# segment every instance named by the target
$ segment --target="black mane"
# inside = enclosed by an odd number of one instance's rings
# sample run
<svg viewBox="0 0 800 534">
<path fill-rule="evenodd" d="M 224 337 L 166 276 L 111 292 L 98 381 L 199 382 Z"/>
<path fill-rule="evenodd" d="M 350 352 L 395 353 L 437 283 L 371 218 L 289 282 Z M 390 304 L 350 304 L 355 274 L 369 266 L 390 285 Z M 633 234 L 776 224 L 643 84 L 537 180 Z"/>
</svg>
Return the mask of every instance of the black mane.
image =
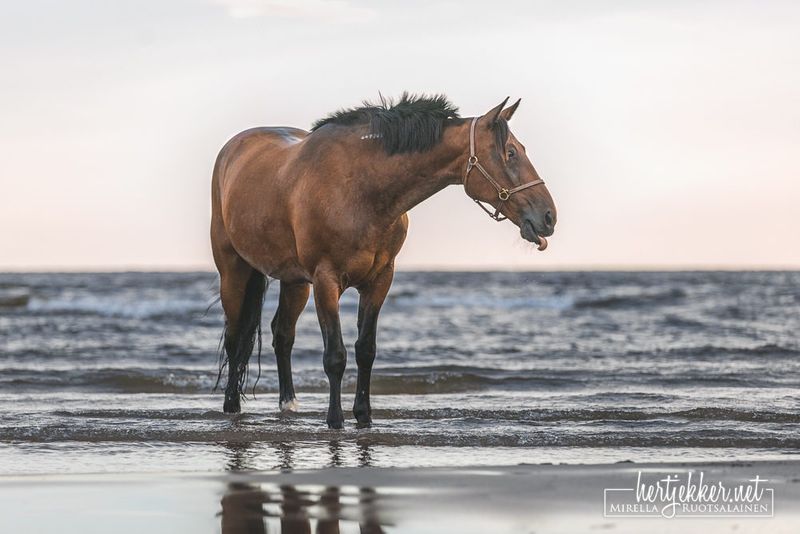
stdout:
<svg viewBox="0 0 800 534">
<path fill-rule="evenodd" d="M 370 124 L 370 135 L 381 139 L 385 152 L 391 154 L 426 151 L 436 145 L 441 139 L 447 119 L 459 118 L 458 109 L 443 95 L 416 95 L 405 92 L 397 102 L 381 98 L 379 103 L 372 103 L 365 101 L 361 107 L 339 110 L 313 123 L 312 132 L 328 124 L 349 125 Z"/>
</svg>

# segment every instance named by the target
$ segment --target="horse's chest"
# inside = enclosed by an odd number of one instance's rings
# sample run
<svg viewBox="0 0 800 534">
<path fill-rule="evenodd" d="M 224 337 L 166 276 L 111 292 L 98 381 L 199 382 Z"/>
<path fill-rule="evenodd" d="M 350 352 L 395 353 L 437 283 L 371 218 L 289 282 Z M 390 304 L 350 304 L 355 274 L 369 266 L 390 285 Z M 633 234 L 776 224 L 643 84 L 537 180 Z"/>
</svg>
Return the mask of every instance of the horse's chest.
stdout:
<svg viewBox="0 0 800 534">
<path fill-rule="evenodd" d="M 392 267 L 395 258 L 402 246 L 406 235 L 407 221 L 392 226 L 382 231 L 373 233 L 365 241 L 365 246 L 358 250 L 353 251 L 348 262 L 347 272 L 352 286 L 367 284 L 388 268 Z"/>
</svg>

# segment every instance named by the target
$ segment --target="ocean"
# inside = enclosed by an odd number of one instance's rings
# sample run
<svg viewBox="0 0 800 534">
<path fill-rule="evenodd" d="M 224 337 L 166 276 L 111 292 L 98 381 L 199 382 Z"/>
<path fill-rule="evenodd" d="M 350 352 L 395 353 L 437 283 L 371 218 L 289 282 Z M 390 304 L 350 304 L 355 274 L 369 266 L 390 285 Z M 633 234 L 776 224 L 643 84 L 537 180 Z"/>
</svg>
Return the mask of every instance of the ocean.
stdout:
<svg viewBox="0 0 800 534">
<path fill-rule="evenodd" d="M 340 301 L 344 335 L 349 351 L 343 399 L 346 420 L 343 432 L 326 429 L 327 383 L 321 363 L 322 341 L 311 299 L 299 322 L 292 364 L 301 411 L 286 416 L 278 412 L 276 369 L 268 324 L 276 305 L 277 281 L 268 290 L 264 313 L 264 346 L 257 385 L 238 416 L 222 414 L 222 393 L 212 391 L 218 374 L 217 354 L 223 322 L 214 273 L 130 273 L 0 274 L 0 474 L 301 469 L 334 466 L 410 467 L 640 461 L 798 459 L 800 438 L 800 272 L 399 272 L 381 315 L 373 387 L 373 428 L 357 430 L 351 411 L 355 378 L 354 351 L 357 293 L 349 289 Z M 250 389 L 259 373 L 256 355 L 251 359 Z"/>
</svg>

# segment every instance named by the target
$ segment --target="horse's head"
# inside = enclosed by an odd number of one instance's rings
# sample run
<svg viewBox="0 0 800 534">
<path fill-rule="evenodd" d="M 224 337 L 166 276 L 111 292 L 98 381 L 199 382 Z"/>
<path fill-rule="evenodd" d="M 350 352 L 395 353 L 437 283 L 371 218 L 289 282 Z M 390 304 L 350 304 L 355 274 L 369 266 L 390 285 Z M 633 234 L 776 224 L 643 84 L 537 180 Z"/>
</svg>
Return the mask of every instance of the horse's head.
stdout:
<svg viewBox="0 0 800 534">
<path fill-rule="evenodd" d="M 546 237 L 552 235 L 556 221 L 556 208 L 549 192 L 526 154 L 525 148 L 509 129 L 508 123 L 519 105 L 519 101 L 504 109 L 507 99 L 482 116 L 472 119 L 470 123 L 470 154 L 464 178 L 465 192 L 496 220 L 509 219 L 520 228 L 520 233 L 523 238 L 538 245 L 540 251 L 547 247 Z M 491 205 L 495 211 L 488 210 L 481 202 Z"/>
</svg>

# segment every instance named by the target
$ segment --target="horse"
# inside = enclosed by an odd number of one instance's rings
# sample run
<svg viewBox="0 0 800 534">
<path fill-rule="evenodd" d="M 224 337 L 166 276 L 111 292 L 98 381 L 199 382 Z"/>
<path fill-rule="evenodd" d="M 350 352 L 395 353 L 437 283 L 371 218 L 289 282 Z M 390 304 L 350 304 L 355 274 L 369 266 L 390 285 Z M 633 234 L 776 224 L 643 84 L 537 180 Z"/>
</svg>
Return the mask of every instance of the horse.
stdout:
<svg viewBox="0 0 800 534">
<path fill-rule="evenodd" d="M 353 286 L 359 293 L 355 353 L 357 381 L 353 412 L 358 428 L 371 425 L 370 380 L 376 353 L 377 319 L 394 277 L 395 260 L 408 231 L 408 210 L 450 185 L 462 185 L 466 194 L 496 221 L 508 219 L 519 228 L 521 237 L 544 250 L 556 224 L 556 209 L 551 195 L 526 154 L 525 148 L 509 129 L 509 122 L 521 101 L 507 107 L 508 97 L 485 114 L 465 119 L 444 95 L 413 95 L 405 93 L 396 101 L 365 102 L 359 107 L 339 110 L 314 123 L 309 131 L 291 127 L 255 127 L 235 135 L 222 147 L 213 168 L 212 187 L 211 246 L 220 281 L 220 298 L 226 322 L 221 342 L 219 385 L 225 366 L 228 372 L 223 407 L 224 413 L 239 413 L 250 357 L 257 342 L 260 362 L 261 342 L 261 314 L 268 278 L 280 281 L 279 304 L 270 325 L 279 381 L 279 410 L 298 411 L 292 377 L 291 356 L 297 320 L 308 300 L 312 284 L 314 301 L 323 340 L 323 367 L 329 383 L 328 428 L 342 429 L 341 384 L 346 365 L 346 350 L 340 329 L 339 300 L 345 289 Z"/>
</svg>

